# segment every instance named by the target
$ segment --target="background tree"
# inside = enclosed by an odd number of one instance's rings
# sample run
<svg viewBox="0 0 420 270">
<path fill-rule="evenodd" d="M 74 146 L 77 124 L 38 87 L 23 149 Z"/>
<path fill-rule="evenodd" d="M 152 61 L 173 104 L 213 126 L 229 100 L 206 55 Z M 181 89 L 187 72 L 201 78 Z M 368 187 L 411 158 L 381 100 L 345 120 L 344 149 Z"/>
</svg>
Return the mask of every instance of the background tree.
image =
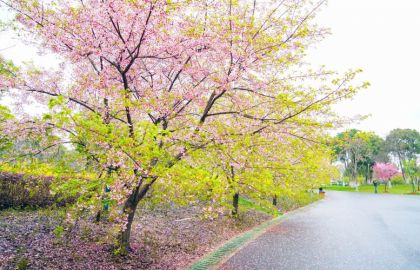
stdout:
<svg viewBox="0 0 420 270">
<path fill-rule="evenodd" d="M 364 135 L 364 144 L 363 149 L 364 148 L 361 160 L 359 162 L 358 166 L 360 173 L 364 176 L 366 184 L 372 177 L 372 168 L 376 162 L 388 162 L 388 160 L 385 149 L 385 144 L 384 140 L 373 132 L 366 132 Z"/>
<path fill-rule="evenodd" d="M 388 183 L 393 176 L 397 175 L 399 171 L 395 165 L 391 163 L 376 163 L 373 167 L 373 171 L 377 179 L 384 181 L 385 192 L 387 192 L 387 187 Z"/>
<path fill-rule="evenodd" d="M 418 164 L 416 159 L 410 159 L 412 160 L 407 160 L 403 161 L 403 165 L 405 169 L 406 174 L 411 178 L 412 188 L 412 192 L 415 193 L 416 191 L 416 182 L 418 187 L 419 187 L 418 181 L 419 183 L 420 165 Z"/>
<path fill-rule="evenodd" d="M 418 154 L 420 154 L 420 134 L 417 130 L 411 129 L 395 129 L 390 132 L 386 138 L 386 144 L 389 152 L 397 159 L 403 175 L 405 181 L 407 181 L 404 164 L 404 161 L 412 159 L 415 159 Z"/>
<path fill-rule="evenodd" d="M 345 173 L 351 176 L 352 181 L 356 181 L 358 175 L 363 175 L 366 183 L 372 176 L 372 166 L 377 162 L 387 162 L 388 159 L 384 140 L 373 132 L 368 132 L 352 129 L 338 134 L 332 141 L 332 148 L 335 154 L 336 159 L 344 164 L 345 168 Z"/>
<path fill-rule="evenodd" d="M 368 152 L 367 141 L 368 134 L 364 132 L 354 129 L 353 129 L 340 133 L 336 136 L 334 145 L 334 149 L 338 159 L 344 163 L 346 171 L 349 172 L 352 181 L 356 182 L 358 174 L 358 166 L 363 160 L 367 152 Z"/>
</svg>

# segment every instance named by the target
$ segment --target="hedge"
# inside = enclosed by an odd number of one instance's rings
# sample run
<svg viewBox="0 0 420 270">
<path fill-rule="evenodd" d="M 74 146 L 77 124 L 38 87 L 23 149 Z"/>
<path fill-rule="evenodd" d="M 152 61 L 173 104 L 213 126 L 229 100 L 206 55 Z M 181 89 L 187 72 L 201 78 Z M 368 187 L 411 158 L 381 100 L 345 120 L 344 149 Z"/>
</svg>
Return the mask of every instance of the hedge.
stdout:
<svg viewBox="0 0 420 270">
<path fill-rule="evenodd" d="M 63 205 L 70 202 L 69 198 L 66 200 L 60 199 L 58 195 L 52 195 L 51 190 L 51 184 L 54 179 L 53 177 L 41 176 L 30 176 L 23 174 L 19 174 L 3 172 L 0 172 L 0 209 L 13 208 L 24 208 L 28 207 L 33 208 L 44 207 L 49 206 L 54 204 Z"/>
</svg>

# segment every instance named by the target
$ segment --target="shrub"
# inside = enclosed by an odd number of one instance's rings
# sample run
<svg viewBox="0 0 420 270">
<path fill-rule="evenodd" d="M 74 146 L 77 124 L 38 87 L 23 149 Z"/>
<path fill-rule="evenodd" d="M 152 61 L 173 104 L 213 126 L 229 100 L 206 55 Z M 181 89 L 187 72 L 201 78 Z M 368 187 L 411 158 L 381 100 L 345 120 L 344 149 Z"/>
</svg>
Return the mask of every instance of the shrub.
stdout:
<svg viewBox="0 0 420 270">
<path fill-rule="evenodd" d="M 53 230 L 53 234 L 54 234 L 56 238 L 61 238 L 63 236 L 64 232 L 64 228 L 62 226 L 58 226 Z"/>
<path fill-rule="evenodd" d="M 56 204 L 60 206 L 70 203 L 74 201 L 74 197 L 72 198 L 67 197 L 64 199 L 60 194 L 52 195 L 51 190 L 51 185 L 54 179 L 53 177 L 39 176 L 28 176 L 23 174 L 19 174 L 0 172 L 0 209 L 13 208 L 22 208 L 29 207 L 31 208 L 44 207 Z"/>
<path fill-rule="evenodd" d="M 50 193 L 50 185 L 53 177 L 36 177 L 26 176 L 23 174 L 15 174 L 0 172 L 0 209 L 10 208 L 11 207 L 15 208 L 34 207 L 43 207 L 52 204 L 53 199 Z"/>
<path fill-rule="evenodd" d="M 315 201 L 319 198 L 318 194 L 315 194 L 311 192 L 298 192 L 294 194 L 285 194 L 278 197 L 278 205 L 283 213 L 306 205 L 311 203 Z"/>
<path fill-rule="evenodd" d="M 393 185 L 397 185 L 406 184 L 404 179 L 401 174 L 400 174 L 392 178 L 391 179 L 391 184 Z"/>
<path fill-rule="evenodd" d="M 26 270 L 28 268 L 29 264 L 29 260 L 26 258 L 21 258 L 17 263 L 17 269 L 20 270 Z"/>
</svg>

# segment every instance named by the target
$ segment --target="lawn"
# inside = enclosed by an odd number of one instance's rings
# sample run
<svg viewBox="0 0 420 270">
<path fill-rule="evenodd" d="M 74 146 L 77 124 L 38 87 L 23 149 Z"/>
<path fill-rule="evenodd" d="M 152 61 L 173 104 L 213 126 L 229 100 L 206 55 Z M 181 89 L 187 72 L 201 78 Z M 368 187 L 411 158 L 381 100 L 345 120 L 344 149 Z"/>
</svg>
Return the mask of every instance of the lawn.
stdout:
<svg viewBox="0 0 420 270">
<path fill-rule="evenodd" d="M 268 214 L 269 215 L 276 216 L 280 213 L 277 212 L 272 209 L 267 208 L 258 204 L 257 204 L 251 200 L 248 199 L 243 197 L 240 197 L 239 200 L 239 205 L 245 209 L 253 209 L 260 212 Z"/>
<path fill-rule="evenodd" d="M 412 193 L 412 186 L 410 185 L 393 185 L 391 188 L 387 187 L 387 193 L 392 194 L 408 194 Z M 345 191 L 352 192 L 356 192 L 355 188 L 354 188 L 347 186 L 338 186 L 333 185 L 325 187 L 326 190 Z M 374 189 L 373 185 L 368 185 L 364 184 L 359 186 L 358 190 L 360 191 L 358 192 L 374 193 Z M 385 193 L 385 188 L 383 184 L 381 184 L 378 188 L 378 193 Z M 420 195 L 419 191 L 415 194 Z"/>
</svg>

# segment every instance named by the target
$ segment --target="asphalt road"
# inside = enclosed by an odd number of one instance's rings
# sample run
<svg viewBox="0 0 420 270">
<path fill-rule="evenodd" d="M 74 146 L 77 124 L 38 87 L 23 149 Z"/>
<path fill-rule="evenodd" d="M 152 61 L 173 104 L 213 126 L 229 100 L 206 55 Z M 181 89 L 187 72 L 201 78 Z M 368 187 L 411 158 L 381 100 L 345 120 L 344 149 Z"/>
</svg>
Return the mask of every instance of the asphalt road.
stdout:
<svg viewBox="0 0 420 270">
<path fill-rule="evenodd" d="M 412 196 L 369 194 L 327 191 L 326 199 L 295 214 L 280 224 L 275 226 L 242 249 L 227 261 L 220 269 L 250 270 L 255 269 L 294 269 L 299 270 L 312 269 L 376 270 L 420 270 L 420 196 Z"/>
</svg>

